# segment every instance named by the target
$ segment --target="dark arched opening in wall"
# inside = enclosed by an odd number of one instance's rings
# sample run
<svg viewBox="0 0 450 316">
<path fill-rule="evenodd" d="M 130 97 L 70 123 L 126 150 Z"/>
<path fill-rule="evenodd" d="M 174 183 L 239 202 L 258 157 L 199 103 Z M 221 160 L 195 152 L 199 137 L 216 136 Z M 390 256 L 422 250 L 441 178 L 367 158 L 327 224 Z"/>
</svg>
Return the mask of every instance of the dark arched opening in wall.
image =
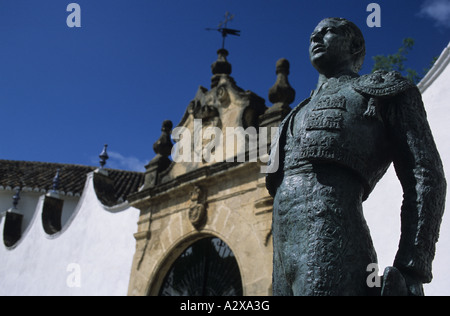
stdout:
<svg viewBox="0 0 450 316">
<path fill-rule="evenodd" d="M 11 248 L 15 246 L 20 239 L 22 235 L 22 229 L 23 215 L 13 211 L 8 211 L 5 215 L 5 220 L 3 234 L 3 239 L 5 247 Z"/>
<path fill-rule="evenodd" d="M 159 290 L 159 296 L 243 296 L 243 290 L 242 281 L 238 263 L 232 251 L 227 244 L 217 237 L 207 237 L 200 240 L 189 246 L 174 262 L 165 276 L 162 285 Z"/>
</svg>

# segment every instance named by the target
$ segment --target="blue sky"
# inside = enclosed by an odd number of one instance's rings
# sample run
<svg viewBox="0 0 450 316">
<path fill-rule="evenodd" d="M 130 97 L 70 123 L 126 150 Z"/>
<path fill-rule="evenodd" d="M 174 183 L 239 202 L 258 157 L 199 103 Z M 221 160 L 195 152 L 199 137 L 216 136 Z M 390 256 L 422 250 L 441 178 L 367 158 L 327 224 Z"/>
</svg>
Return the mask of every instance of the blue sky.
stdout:
<svg viewBox="0 0 450 316">
<path fill-rule="evenodd" d="M 271 106 L 267 96 L 268 91 L 275 81 L 275 63 L 281 57 L 287 58 L 291 64 L 290 82 L 296 91 L 296 104 L 306 97 L 316 84 L 317 74 L 308 60 L 309 35 L 322 18 L 333 16 L 344 17 L 356 23 L 365 35 L 367 50 L 365 65 L 361 73 L 371 72 L 373 55 L 395 53 L 400 46 L 403 38 L 412 37 L 417 42 L 406 65 L 421 72 L 448 45 L 450 38 L 450 0 L 398 0 L 392 1 L 330 0 L 110 0 L 0 0 L 0 98 L 1 116 L 0 159 L 71 163 L 87 165 L 98 165 L 98 155 L 105 143 L 109 144 L 110 159 L 106 167 L 132 170 L 141 169 L 154 156 L 152 145 L 159 137 L 162 120 L 169 119 L 177 125 L 200 85 L 210 88 L 211 65 L 217 58 L 216 52 L 221 46 L 220 33 L 205 31 L 207 27 L 217 27 L 227 10 L 236 16 L 228 27 L 241 30 L 241 37 L 227 37 L 226 47 L 230 53 L 228 59 L 233 67 L 232 75 L 240 87 L 254 92 L 266 99 L 266 105 Z M 381 5 L 381 28 L 369 28 L 366 23 L 367 15 L 366 8 L 371 1 Z M 81 28 L 69 28 L 66 23 L 67 15 L 66 8 L 73 1 L 81 6 Z"/>
</svg>

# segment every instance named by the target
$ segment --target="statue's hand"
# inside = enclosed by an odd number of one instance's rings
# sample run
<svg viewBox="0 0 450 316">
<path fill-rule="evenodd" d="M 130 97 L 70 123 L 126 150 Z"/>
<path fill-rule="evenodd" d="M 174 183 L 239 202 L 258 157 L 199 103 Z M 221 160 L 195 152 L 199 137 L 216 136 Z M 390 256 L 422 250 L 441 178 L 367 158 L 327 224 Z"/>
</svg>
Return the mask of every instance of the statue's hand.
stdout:
<svg viewBox="0 0 450 316">
<path fill-rule="evenodd" d="M 416 276 L 410 273 L 401 271 L 395 267 L 387 267 L 384 272 L 383 277 L 383 284 L 381 294 L 383 296 L 424 296 L 423 284 Z"/>
<path fill-rule="evenodd" d="M 415 277 L 405 273 L 406 274 L 403 274 L 406 284 L 408 291 L 408 296 L 424 296 L 423 283 L 421 282 Z"/>
</svg>

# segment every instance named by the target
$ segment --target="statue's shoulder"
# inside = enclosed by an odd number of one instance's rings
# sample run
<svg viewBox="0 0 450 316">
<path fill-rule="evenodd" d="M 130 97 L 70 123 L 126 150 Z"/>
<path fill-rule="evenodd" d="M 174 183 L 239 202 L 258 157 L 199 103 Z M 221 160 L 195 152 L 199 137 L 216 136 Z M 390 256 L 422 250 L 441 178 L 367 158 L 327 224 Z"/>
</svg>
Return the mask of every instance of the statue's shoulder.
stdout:
<svg viewBox="0 0 450 316">
<path fill-rule="evenodd" d="M 403 77 L 399 72 L 393 71 L 389 72 L 383 71 L 376 71 L 370 74 L 361 76 L 353 81 L 353 88 L 360 93 L 368 95 L 372 97 L 391 97 L 406 91 L 409 89 L 416 87 L 411 81 Z"/>
</svg>

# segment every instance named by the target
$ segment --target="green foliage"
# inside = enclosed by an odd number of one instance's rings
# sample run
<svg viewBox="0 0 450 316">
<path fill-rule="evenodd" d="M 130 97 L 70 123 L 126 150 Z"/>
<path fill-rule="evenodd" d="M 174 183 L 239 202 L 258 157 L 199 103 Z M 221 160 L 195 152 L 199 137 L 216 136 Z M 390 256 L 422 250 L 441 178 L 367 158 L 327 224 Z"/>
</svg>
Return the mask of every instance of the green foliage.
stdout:
<svg viewBox="0 0 450 316">
<path fill-rule="evenodd" d="M 373 67 L 372 72 L 379 70 L 390 71 L 397 71 L 403 74 L 404 76 L 415 84 L 419 82 L 421 78 L 417 72 L 417 71 L 410 68 L 406 68 L 405 63 L 407 60 L 407 55 L 412 49 L 414 45 L 414 39 L 410 38 L 404 38 L 402 45 L 397 52 L 397 53 L 389 55 L 378 55 L 373 57 L 374 63 Z"/>
</svg>

